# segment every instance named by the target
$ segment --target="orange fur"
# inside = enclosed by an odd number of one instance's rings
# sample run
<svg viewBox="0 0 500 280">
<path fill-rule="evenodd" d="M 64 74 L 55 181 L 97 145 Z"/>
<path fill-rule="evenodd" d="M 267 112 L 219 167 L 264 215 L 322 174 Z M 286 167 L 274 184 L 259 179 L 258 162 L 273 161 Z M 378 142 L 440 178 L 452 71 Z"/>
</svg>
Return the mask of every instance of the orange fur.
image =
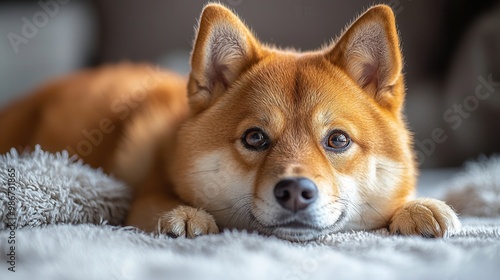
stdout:
<svg viewBox="0 0 500 280">
<path fill-rule="evenodd" d="M 174 235 L 191 237 L 214 232 L 223 227 L 243 228 L 294 240 L 313 239 L 330 232 L 348 229 L 371 229 L 389 226 L 393 233 L 444 236 L 458 229 L 459 223 L 451 209 L 442 202 L 413 200 L 416 172 L 411 139 L 402 111 L 404 96 L 403 66 L 393 12 L 385 5 L 374 6 L 356 20 L 336 42 L 327 48 L 312 52 L 284 51 L 261 44 L 235 14 L 220 4 L 208 4 L 202 13 L 191 61 L 192 70 L 188 82 L 176 75 L 150 66 L 124 64 L 85 71 L 53 83 L 28 98 L 13 105 L 0 114 L 0 129 L 7 136 L 0 139 L 0 152 L 5 153 L 11 147 L 23 148 L 39 144 L 45 149 L 53 152 L 67 149 L 94 167 L 100 167 L 134 187 L 134 200 L 127 223 L 149 231 L 156 230 Z M 305 210 L 291 211 L 277 202 L 276 188 L 280 182 L 292 178 L 306 178 L 315 184 L 318 197 Z M 255 151 L 245 144 L 245 132 L 255 127 L 268 136 L 269 146 Z M 327 148 L 325 142 L 332 131 L 341 131 L 351 139 L 350 145 L 343 151 Z M 429 214 L 419 219 L 421 208 L 428 209 Z"/>
</svg>

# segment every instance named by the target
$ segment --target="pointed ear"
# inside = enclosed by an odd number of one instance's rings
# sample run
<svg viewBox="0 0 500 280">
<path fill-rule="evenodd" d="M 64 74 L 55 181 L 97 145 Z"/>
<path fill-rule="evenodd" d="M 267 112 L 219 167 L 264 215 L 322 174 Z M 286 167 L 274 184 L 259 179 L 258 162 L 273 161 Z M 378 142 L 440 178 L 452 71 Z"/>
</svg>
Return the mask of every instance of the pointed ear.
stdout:
<svg viewBox="0 0 500 280">
<path fill-rule="evenodd" d="M 256 62 L 258 56 L 259 44 L 250 31 L 235 14 L 220 4 L 208 4 L 204 9 L 202 13 L 191 59 L 191 71 L 188 91 L 191 105 L 193 111 L 198 111 L 205 108 L 209 105 L 221 94 L 226 91 L 244 70 L 250 65 Z"/>
<path fill-rule="evenodd" d="M 397 31 L 395 23 L 395 18 L 391 8 L 385 5 L 378 5 L 371 8 L 358 18 L 347 30 L 340 38 L 333 48 L 328 51 L 327 56 L 334 64 L 342 69 L 362 88 L 371 95 L 383 106 L 395 109 L 400 107 L 403 100 L 404 90 L 402 71 L 402 59 Z"/>
</svg>

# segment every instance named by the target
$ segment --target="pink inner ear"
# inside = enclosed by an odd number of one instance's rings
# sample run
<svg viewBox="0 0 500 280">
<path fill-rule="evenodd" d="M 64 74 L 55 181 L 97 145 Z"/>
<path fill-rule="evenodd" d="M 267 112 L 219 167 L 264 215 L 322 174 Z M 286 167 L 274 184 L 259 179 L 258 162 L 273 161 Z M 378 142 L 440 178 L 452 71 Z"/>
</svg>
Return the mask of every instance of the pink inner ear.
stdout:
<svg viewBox="0 0 500 280">
<path fill-rule="evenodd" d="M 228 66 L 226 65 L 221 64 L 217 64 L 218 62 L 214 60 L 212 60 L 212 62 L 211 66 L 208 70 L 207 76 L 209 79 L 209 84 L 208 86 L 210 91 L 214 88 L 217 82 L 221 83 L 221 84 L 226 90 L 228 87 L 228 82 L 226 77 L 224 73 L 228 71 Z"/>
<path fill-rule="evenodd" d="M 378 76 L 379 65 L 378 61 L 373 63 L 364 63 L 362 69 L 363 69 L 360 77 L 358 82 L 361 86 L 363 88 L 371 84 L 373 84 L 377 90 L 378 88 L 378 83 L 379 85 Z"/>
<path fill-rule="evenodd" d="M 392 41 L 386 30 L 381 22 L 369 22 L 362 25 L 353 27 L 355 28 L 348 31 L 351 36 L 348 36 L 345 42 L 346 46 L 344 58 L 346 67 L 349 73 L 356 81 L 360 87 L 377 93 L 380 89 L 390 85 L 393 81 L 389 75 L 394 72 L 391 68 L 398 67 L 398 63 L 392 60 L 393 54 L 397 49 L 395 42 Z"/>
<path fill-rule="evenodd" d="M 221 84 L 225 89 L 238 73 L 240 67 L 245 61 L 247 56 L 246 47 L 247 44 L 246 39 L 235 27 L 229 26 L 216 26 L 212 31 L 209 39 L 207 43 L 208 55 L 206 65 L 205 75 L 208 79 L 208 87 L 212 90 L 216 84 Z"/>
</svg>

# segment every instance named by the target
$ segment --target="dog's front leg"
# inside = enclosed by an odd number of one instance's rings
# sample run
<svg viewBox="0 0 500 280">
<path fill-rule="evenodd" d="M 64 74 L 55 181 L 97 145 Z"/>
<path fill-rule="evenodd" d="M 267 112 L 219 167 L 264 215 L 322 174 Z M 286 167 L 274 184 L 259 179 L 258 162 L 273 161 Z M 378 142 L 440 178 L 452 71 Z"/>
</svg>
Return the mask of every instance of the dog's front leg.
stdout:
<svg viewBox="0 0 500 280">
<path fill-rule="evenodd" d="M 177 198 L 175 194 L 156 186 L 145 186 L 135 194 L 127 220 L 125 224 L 135 226 L 146 231 L 167 234 L 173 237 L 182 237 L 193 238 L 200 235 L 219 233 L 219 230 L 212 215 L 208 214 L 205 210 L 188 206 Z"/>
</svg>

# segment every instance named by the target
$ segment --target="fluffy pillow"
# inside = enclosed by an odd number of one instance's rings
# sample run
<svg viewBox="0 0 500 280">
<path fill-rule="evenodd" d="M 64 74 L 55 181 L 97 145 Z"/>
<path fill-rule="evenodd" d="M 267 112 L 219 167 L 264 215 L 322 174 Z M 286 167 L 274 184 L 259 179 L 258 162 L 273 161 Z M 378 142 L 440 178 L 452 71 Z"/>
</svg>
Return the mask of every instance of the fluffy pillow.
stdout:
<svg viewBox="0 0 500 280">
<path fill-rule="evenodd" d="M 500 156 L 496 155 L 489 158 L 483 157 L 476 161 L 468 162 L 465 166 L 465 170 L 453 178 L 447 185 L 449 190 L 444 199 L 448 203 L 453 206 L 458 213 L 463 216 L 496 217 L 500 216 Z"/>
<path fill-rule="evenodd" d="M 5 155 L 0 155 L 0 229 L 30 227 L 53 224 L 69 223 L 73 224 L 90 223 L 98 224 L 103 223 L 118 225 L 123 222 L 129 206 L 130 198 L 130 192 L 124 184 L 108 176 L 98 169 L 94 169 L 68 156 L 67 152 L 52 154 L 42 151 L 38 145 L 33 152 L 20 154 L 14 149 Z"/>
</svg>

